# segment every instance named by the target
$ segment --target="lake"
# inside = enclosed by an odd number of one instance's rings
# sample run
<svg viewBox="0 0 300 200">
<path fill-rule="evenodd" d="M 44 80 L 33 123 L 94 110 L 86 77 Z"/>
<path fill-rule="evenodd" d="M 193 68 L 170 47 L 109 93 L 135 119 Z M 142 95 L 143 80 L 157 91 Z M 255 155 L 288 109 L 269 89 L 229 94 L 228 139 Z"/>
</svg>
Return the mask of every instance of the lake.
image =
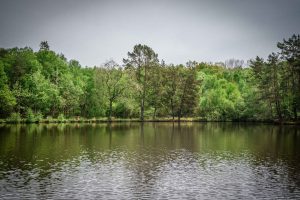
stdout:
<svg viewBox="0 0 300 200">
<path fill-rule="evenodd" d="M 295 126 L 277 126 L 265 124 L 233 123 L 160 123 L 68 124 L 0 125 L 0 199 L 129 199 L 245 199 L 262 198 L 273 199 L 277 198 L 300 199 L 300 128 Z"/>
</svg>

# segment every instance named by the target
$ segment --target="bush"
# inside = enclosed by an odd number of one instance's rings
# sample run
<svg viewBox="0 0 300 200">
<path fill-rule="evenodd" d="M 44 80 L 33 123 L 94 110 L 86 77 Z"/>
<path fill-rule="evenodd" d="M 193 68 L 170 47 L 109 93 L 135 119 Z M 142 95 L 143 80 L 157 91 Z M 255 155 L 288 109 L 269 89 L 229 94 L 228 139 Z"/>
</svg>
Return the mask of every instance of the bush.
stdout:
<svg viewBox="0 0 300 200">
<path fill-rule="evenodd" d="M 43 120 L 43 116 L 41 112 L 34 113 L 32 110 L 32 109 L 29 108 L 27 111 L 26 116 L 26 120 L 24 120 L 28 123 L 32 123 L 41 122 Z"/>
<path fill-rule="evenodd" d="M 66 120 L 63 114 L 59 114 L 58 119 L 57 117 L 58 121 L 58 122 L 62 123 L 66 122 Z"/>
<path fill-rule="evenodd" d="M 37 112 L 35 115 L 35 118 L 37 122 L 41 122 L 43 119 L 43 114 L 41 112 Z"/>
<path fill-rule="evenodd" d="M 7 122 L 14 123 L 20 123 L 21 121 L 21 117 L 20 113 L 13 112 L 13 114 L 12 112 L 10 116 L 7 120 Z"/>
<path fill-rule="evenodd" d="M 34 114 L 32 110 L 32 109 L 29 108 L 27 111 L 26 116 L 26 122 L 31 123 L 35 123 L 36 121 L 35 115 Z"/>
</svg>

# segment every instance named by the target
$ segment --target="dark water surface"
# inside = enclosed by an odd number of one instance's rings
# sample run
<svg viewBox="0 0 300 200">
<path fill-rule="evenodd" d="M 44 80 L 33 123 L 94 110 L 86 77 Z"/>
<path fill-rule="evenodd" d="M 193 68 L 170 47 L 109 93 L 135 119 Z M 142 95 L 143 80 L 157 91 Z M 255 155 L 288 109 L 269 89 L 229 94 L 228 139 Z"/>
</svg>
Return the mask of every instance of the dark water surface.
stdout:
<svg viewBox="0 0 300 200">
<path fill-rule="evenodd" d="M 256 124 L 213 123 L 154 123 L 119 123 L 111 125 L 101 124 L 18 125 L 0 125 L 0 199 L 102 199 L 241 199 L 265 198 L 270 199 L 282 198 L 287 199 L 300 199 L 300 128 L 293 126 L 279 126 Z"/>
</svg>

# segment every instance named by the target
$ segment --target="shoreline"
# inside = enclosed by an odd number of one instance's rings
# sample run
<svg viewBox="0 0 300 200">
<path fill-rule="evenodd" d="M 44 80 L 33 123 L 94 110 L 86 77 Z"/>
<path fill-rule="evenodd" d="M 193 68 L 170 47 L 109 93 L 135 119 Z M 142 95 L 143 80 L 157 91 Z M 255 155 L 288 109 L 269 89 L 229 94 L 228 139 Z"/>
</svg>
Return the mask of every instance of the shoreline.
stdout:
<svg viewBox="0 0 300 200">
<path fill-rule="evenodd" d="M 68 124 L 80 123 L 87 124 L 108 123 L 117 123 L 128 122 L 147 123 L 151 122 L 152 123 L 179 123 L 184 122 L 182 123 L 188 122 L 215 123 L 213 122 L 222 123 L 260 123 L 266 124 L 281 125 L 300 125 L 300 121 L 287 121 L 265 120 L 209 120 L 203 119 L 183 118 L 179 120 L 177 119 L 160 118 L 156 119 L 144 119 L 143 121 L 137 118 L 129 119 L 123 118 L 125 119 L 119 118 L 121 119 L 114 119 L 110 120 L 106 119 L 66 119 L 62 120 L 56 119 L 47 120 L 49 119 L 44 119 L 37 121 L 28 121 L 25 119 L 23 119 L 19 121 L 9 121 L 4 119 L 0 119 L 0 124 L 63 124 L 70 123 Z"/>
</svg>

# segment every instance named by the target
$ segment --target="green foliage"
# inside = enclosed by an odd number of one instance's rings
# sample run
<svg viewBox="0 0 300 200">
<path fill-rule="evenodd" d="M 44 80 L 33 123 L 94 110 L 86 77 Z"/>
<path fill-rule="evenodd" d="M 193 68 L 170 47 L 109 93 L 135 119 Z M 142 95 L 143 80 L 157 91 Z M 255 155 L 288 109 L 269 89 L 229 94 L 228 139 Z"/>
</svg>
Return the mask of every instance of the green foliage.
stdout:
<svg viewBox="0 0 300 200">
<path fill-rule="evenodd" d="M 280 54 L 282 59 L 286 60 L 284 73 L 283 72 L 285 82 L 283 88 L 284 86 L 285 91 L 288 92 L 289 96 L 289 100 L 288 100 L 293 114 L 294 120 L 298 120 L 298 113 L 300 110 L 300 52 L 300 35 L 296 35 L 294 34 L 287 40 L 284 39 L 283 42 L 278 42 L 277 47 L 281 50 Z"/>
<path fill-rule="evenodd" d="M 168 65 L 163 61 L 159 62 L 158 56 L 152 48 L 142 44 L 135 45 L 124 61 L 125 69 L 113 61 L 108 61 L 102 67 L 83 68 L 77 60 L 66 60 L 63 54 L 59 54 L 51 50 L 47 41 L 41 42 L 40 50 L 36 52 L 29 48 L 0 49 L 0 118 L 6 118 L 10 122 L 21 122 L 21 116 L 25 117 L 25 122 L 65 122 L 69 119 L 75 119 L 100 118 L 141 118 L 171 118 L 191 117 L 203 120 L 298 120 L 300 105 L 300 66 L 299 47 L 300 35 L 294 35 L 290 38 L 278 43 L 279 53 L 272 53 L 265 62 L 260 56 L 253 60 L 248 68 L 237 67 L 229 69 L 223 65 L 215 66 L 210 64 L 193 62 L 190 61 L 184 65 Z M 43 116 L 50 116 L 43 120 Z"/>
<path fill-rule="evenodd" d="M 226 79 L 222 78 L 223 79 L 219 79 L 216 75 L 211 75 L 203 73 L 200 73 L 199 76 L 203 79 L 203 83 L 200 89 L 200 114 L 202 114 L 202 117 L 206 118 L 210 120 L 226 120 L 226 114 L 232 110 L 233 110 L 233 102 L 231 102 L 228 98 L 228 91 L 230 86 Z"/>
<path fill-rule="evenodd" d="M 43 119 L 43 114 L 41 112 L 37 112 L 36 114 L 35 112 L 35 118 L 37 122 L 41 122 Z"/>
<path fill-rule="evenodd" d="M 11 112 L 16 104 L 16 100 L 13 94 L 7 85 L 4 85 L 0 90 L 0 116 L 7 116 L 7 114 Z"/>
<path fill-rule="evenodd" d="M 64 114 L 62 114 L 62 113 L 58 115 L 57 119 L 59 123 L 63 123 L 67 121 L 66 120 Z"/>
<path fill-rule="evenodd" d="M 158 56 L 154 51 L 153 49 L 146 45 L 137 44 L 139 45 L 135 45 L 132 52 L 128 52 L 128 59 L 123 59 L 125 65 L 126 65 L 127 69 L 134 71 L 135 76 L 134 77 L 136 82 L 137 96 L 140 101 L 140 119 L 144 121 L 144 113 L 147 102 L 147 96 L 149 92 L 150 79 L 151 80 L 152 80 L 151 71 L 152 68 L 156 67 L 159 63 Z"/>
<path fill-rule="evenodd" d="M 14 123 L 20 123 L 22 120 L 20 113 L 14 112 L 13 113 L 12 112 L 10 116 L 7 120 L 7 122 Z"/>
<path fill-rule="evenodd" d="M 35 115 L 34 114 L 32 110 L 33 109 L 28 108 L 26 115 L 26 122 L 31 123 L 35 123 L 36 121 Z"/>
<path fill-rule="evenodd" d="M 29 73 L 32 73 L 42 68 L 42 67 L 35 54 L 31 48 L 26 47 L 24 48 L 18 48 L 8 49 L 1 59 L 3 63 L 5 71 L 9 80 L 11 86 L 22 79 L 23 76 Z"/>
<path fill-rule="evenodd" d="M 108 120 L 111 120 L 113 109 L 113 105 L 117 99 L 118 100 L 123 95 L 124 91 L 128 84 L 127 83 L 125 73 L 122 69 L 117 63 L 112 60 L 110 60 L 104 64 L 103 68 L 95 69 L 95 80 L 97 84 L 102 86 L 100 89 L 98 94 L 100 93 L 102 97 L 103 104 L 107 104 L 106 107 Z"/>
<path fill-rule="evenodd" d="M 257 102 L 264 106 L 263 112 L 266 113 L 265 118 L 271 119 L 275 119 L 281 121 L 284 119 L 292 119 L 292 112 L 296 110 L 293 103 L 296 97 L 293 87 L 288 87 L 293 85 L 293 79 L 291 80 L 289 76 L 290 70 L 287 66 L 285 62 L 279 60 L 279 55 L 273 53 L 269 55 L 267 62 L 262 59 L 258 57 L 255 60 L 251 61 L 251 67 L 253 70 L 254 79 L 257 87 L 258 97 Z M 297 119 L 297 109 L 294 117 Z"/>
<path fill-rule="evenodd" d="M 0 117 L 7 117 L 9 112 L 13 111 L 13 109 L 16 104 L 16 100 L 8 85 L 7 84 L 7 77 L 4 71 L 3 63 L 0 60 Z"/>
<path fill-rule="evenodd" d="M 28 74 L 28 75 L 24 77 L 23 85 L 23 89 L 27 90 L 29 93 L 29 97 L 30 107 L 35 110 L 38 110 L 44 113 L 48 113 L 53 106 L 59 102 L 59 91 L 57 87 L 43 76 L 40 71 L 37 71 L 32 74 Z"/>
<path fill-rule="evenodd" d="M 34 123 L 41 122 L 43 120 L 43 116 L 41 112 L 34 113 L 31 108 L 28 108 L 26 114 L 25 122 L 26 121 L 28 123 Z"/>
</svg>

